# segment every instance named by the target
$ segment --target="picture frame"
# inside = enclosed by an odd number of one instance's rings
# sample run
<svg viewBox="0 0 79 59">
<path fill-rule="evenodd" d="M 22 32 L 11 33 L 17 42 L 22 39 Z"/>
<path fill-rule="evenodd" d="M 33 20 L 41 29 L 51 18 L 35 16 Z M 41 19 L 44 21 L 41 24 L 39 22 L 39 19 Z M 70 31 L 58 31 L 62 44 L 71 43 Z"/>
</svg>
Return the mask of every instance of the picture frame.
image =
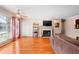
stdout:
<svg viewBox="0 0 79 59">
<path fill-rule="evenodd" d="M 58 21 L 56 24 L 55 22 L 55 28 L 59 28 L 60 23 L 59 25 Z"/>
</svg>

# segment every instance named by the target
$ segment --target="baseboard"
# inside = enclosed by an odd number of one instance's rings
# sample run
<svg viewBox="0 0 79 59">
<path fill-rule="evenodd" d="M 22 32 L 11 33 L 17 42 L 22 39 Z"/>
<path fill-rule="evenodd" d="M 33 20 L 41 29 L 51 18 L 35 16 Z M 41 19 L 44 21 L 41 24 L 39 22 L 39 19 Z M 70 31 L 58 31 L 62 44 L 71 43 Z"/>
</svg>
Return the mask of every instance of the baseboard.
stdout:
<svg viewBox="0 0 79 59">
<path fill-rule="evenodd" d="M 14 40 L 10 39 L 7 39 L 7 40 L 0 43 L 0 47 L 2 47 L 8 44 Z"/>
</svg>

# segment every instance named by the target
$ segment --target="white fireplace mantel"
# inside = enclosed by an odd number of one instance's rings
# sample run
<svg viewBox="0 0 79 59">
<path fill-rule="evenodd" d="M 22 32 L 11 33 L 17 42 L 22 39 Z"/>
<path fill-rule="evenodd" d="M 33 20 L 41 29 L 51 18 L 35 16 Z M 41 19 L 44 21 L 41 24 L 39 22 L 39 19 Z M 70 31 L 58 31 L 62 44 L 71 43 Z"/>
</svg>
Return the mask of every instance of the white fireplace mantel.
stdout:
<svg viewBox="0 0 79 59">
<path fill-rule="evenodd" d="M 50 30 L 51 32 L 51 36 L 49 37 L 52 37 L 53 32 L 52 34 L 53 28 L 52 26 L 40 26 L 39 30 L 40 28 L 39 32 L 39 36 L 42 37 L 44 29 L 45 30 Z"/>
</svg>

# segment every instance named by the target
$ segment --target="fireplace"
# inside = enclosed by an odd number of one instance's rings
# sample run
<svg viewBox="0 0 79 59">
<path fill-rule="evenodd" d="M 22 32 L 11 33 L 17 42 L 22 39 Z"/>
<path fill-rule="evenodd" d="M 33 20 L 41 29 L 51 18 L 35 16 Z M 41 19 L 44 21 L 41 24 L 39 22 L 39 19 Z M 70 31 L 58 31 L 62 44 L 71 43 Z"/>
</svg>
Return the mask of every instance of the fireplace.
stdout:
<svg viewBox="0 0 79 59">
<path fill-rule="evenodd" d="M 43 30 L 43 35 L 41 36 L 46 37 L 52 36 L 51 35 L 51 30 Z"/>
</svg>

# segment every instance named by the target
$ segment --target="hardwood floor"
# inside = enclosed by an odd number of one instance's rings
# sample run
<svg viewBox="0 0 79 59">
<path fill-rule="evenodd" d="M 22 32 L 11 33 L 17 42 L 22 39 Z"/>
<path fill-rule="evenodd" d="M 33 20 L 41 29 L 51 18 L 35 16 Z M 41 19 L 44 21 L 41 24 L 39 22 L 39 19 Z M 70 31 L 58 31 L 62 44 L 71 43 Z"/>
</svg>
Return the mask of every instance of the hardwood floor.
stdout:
<svg viewBox="0 0 79 59">
<path fill-rule="evenodd" d="M 54 54 L 54 51 L 52 49 L 48 38 L 38 38 L 28 37 L 24 37 L 20 39 L 15 40 L 17 41 L 11 42 L 11 43 L 4 46 L 0 48 L 0 54 Z"/>
</svg>

